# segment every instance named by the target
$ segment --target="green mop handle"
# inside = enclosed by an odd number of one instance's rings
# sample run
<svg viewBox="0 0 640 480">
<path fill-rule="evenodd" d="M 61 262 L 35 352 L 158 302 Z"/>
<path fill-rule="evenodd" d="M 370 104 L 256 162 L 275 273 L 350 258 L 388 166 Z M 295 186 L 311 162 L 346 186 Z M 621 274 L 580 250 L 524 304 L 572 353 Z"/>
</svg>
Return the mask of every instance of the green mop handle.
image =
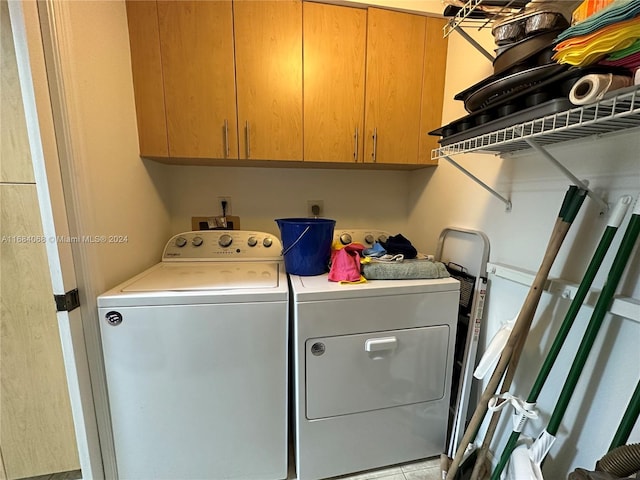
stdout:
<svg viewBox="0 0 640 480">
<path fill-rule="evenodd" d="M 591 287 L 595 277 L 615 236 L 633 198 L 626 194 L 618 202 L 612 214 L 598 246 L 581 282 L 553 343 L 534 384 L 527 400 L 528 403 L 535 403 L 547 379 L 583 303 Z"/>
<path fill-rule="evenodd" d="M 471 419 L 468 423 L 457 450 L 446 475 L 446 480 L 451 480 L 455 479 L 464 455 L 467 445 L 474 441 L 481 426 L 484 417 L 488 409 L 488 403 L 497 390 L 511 359 L 515 345 L 519 343 L 519 338 L 528 332 L 546 277 L 565 237 L 567 232 L 585 197 L 586 191 L 572 184 L 566 192 L 558 217 L 556 221 L 539 270 L 526 298 L 523 306 L 491 377 L 484 389 Z"/>
<path fill-rule="evenodd" d="M 546 431 L 550 434 L 555 436 L 559 428 L 560 424 L 576 386 L 589 354 L 612 300 L 640 232 L 640 201 L 637 201 L 632 215 L 619 248 L 612 265 L 607 279 L 595 306 L 590 320 L 575 358 L 564 385 L 556 406 L 551 416 Z"/>
<path fill-rule="evenodd" d="M 612 441 L 608 451 L 610 451 L 620 446 L 625 445 L 638 417 L 640 413 L 640 380 L 637 384 L 634 392 Z"/>
<path fill-rule="evenodd" d="M 615 208 L 612 212 L 607 226 L 592 258 L 557 334 L 531 390 L 526 403 L 535 404 L 574 322 L 577 315 L 590 289 L 594 279 L 600 267 L 632 200 L 631 196 L 627 195 L 620 198 Z M 506 466 L 520 436 L 520 431 L 513 431 L 510 436 L 504 448 L 499 462 L 491 476 L 491 480 L 499 480 L 500 475 Z"/>
</svg>

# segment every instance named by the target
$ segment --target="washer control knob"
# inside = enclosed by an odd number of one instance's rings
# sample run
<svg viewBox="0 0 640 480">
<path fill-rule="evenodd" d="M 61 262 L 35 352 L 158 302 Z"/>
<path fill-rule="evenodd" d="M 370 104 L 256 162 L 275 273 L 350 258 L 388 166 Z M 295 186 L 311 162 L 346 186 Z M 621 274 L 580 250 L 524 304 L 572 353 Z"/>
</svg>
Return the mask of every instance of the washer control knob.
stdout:
<svg viewBox="0 0 640 480">
<path fill-rule="evenodd" d="M 192 239 L 192 245 L 196 247 L 198 247 L 202 245 L 203 243 L 203 238 L 199 236 L 197 236 Z"/>
<path fill-rule="evenodd" d="M 248 238 L 247 243 L 249 247 L 254 247 L 257 245 L 257 241 L 256 237 L 252 236 Z"/>
<path fill-rule="evenodd" d="M 184 237 L 180 236 L 181 237 L 177 237 L 175 241 L 175 245 L 180 248 L 184 247 L 187 243 L 187 241 Z"/>
<path fill-rule="evenodd" d="M 349 245 L 351 242 L 352 244 L 352 239 L 351 235 L 347 233 L 343 233 L 339 238 L 341 243 L 344 245 Z"/>
<path fill-rule="evenodd" d="M 373 245 L 375 240 L 374 239 L 373 235 L 369 234 L 365 236 L 365 242 L 370 245 Z"/>
<path fill-rule="evenodd" d="M 378 238 L 378 242 L 382 243 L 387 242 L 388 239 L 386 235 L 380 235 Z"/>
<path fill-rule="evenodd" d="M 233 240 L 233 238 L 228 234 L 224 234 L 219 237 L 218 244 L 222 247 L 228 247 L 232 244 Z"/>
<path fill-rule="evenodd" d="M 265 237 L 263 241 L 263 246 L 267 248 L 271 247 L 273 243 L 273 242 L 272 238 L 268 237 Z"/>
</svg>

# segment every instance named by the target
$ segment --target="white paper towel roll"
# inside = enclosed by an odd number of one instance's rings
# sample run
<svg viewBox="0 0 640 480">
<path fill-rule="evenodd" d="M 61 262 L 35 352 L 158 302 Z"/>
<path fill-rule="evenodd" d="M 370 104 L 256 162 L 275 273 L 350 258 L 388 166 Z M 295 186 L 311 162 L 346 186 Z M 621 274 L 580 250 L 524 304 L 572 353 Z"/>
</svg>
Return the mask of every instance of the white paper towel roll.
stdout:
<svg viewBox="0 0 640 480">
<path fill-rule="evenodd" d="M 576 105 L 584 105 L 596 102 L 602 99 L 606 93 L 622 88 L 627 87 L 633 84 L 633 80 L 629 77 L 610 74 L 589 74 L 579 79 L 573 86 L 569 94 L 569 100 Z"/>
</svg>

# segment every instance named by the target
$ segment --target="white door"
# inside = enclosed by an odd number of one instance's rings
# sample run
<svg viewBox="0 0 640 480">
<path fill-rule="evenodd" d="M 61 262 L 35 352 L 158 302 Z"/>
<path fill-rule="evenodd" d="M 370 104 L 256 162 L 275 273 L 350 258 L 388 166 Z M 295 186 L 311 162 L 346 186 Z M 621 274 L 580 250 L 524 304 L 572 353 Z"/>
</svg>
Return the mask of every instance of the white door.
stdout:
<svg viewBox="0 0 640 480">
<path fill-rule="evenodd" d="M 69 224 L 63 191 L 50 94 L 45 64 L 37 2 L 8 2 L 8 3 L 16 53 L 16 59 L 27 127 L 28 142 L 32 160 L 38 201 L 42 222 L 41 243 L 45 244 L 53 290 L 52 295 L 63 296 L 77 288 L 73 252 L 69 240 Z M 80 309 L 57 312 L 58 326 L 81 470 L 83 479 L 103 478 L 103 473 L 87 359 Z"/>
</svg>

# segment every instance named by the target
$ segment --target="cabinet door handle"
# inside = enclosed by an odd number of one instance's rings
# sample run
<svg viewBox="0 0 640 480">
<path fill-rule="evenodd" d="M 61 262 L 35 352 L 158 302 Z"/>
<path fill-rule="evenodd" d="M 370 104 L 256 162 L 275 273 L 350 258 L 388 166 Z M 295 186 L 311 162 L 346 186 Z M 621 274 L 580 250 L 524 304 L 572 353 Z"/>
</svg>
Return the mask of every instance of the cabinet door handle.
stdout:
<svg viewBox="0 0 640 480">
<path fill-rule="evenodd" d="M 225 150 L 227 159 L 230 155 L 229 134 L 228 136 L 228 121 L 226 118 L 224 121 L 224 134 Z"/>
<path fill-rule="evenodd" d="M 374 128 L 373 137 L 373 144 L 372 159 L 373 163 L 376 163 L 377 149 L 377 128 Z"/>
<path fill-rule="evenodd" d="M 247 158 L 250 158 L 250 127 L 248 119 L 245 124 L 245 132 L 246 148 L 246 152 Z"/>
<path fill-rule="evenodd" d="M 354 161 L 357 162 L 358 160 L 358 127 L 355 128 L 354 141 L 354 151 L 353 155 L 354 157 Z"/>
</svg>

